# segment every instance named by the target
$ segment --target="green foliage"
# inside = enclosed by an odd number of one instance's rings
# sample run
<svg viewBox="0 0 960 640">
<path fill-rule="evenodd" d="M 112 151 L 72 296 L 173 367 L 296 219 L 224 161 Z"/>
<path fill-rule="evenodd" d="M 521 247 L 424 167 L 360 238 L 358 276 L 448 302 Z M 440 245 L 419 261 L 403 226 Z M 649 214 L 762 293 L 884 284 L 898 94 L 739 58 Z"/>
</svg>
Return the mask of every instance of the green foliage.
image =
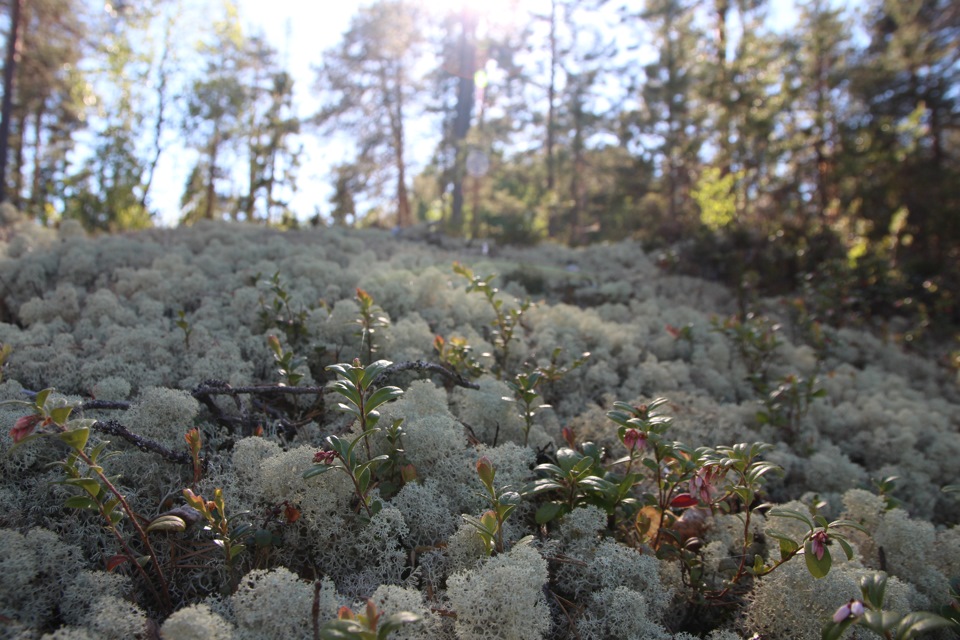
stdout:
<svg viewBox="0 0 960 640">
<path fill-rule="evenodd" d="M 782 432 L 785 440 L 792 444 L 797 444 L 801 434 L 800 422 L 807 413 L 813 401 L 826 395 L 826 391 L 817 385 L 816 375 L 806 377 L 790 374 L 781 379 L 775 388 L 761 399 L 763 409 L 756 414 L 761 424 L 770 424 Z"/>
<path fill-rule="evenodd" d="M 385 640 L 394 632 L 406 625 L 420 622 L 423 618 L 415 613 L 406 611 L 395 613 L 385 617 L 380 613 L 372 600 L 368 600 L 363 613 L 356 614 L 348 607 L 341 607 L 336 620 L 326 622 L 318 627 L 315 637 L 325 640 Z"/>
<path fill-rule="evenodd" d="M 490 339 L 496 349 L 494 372 L 498 380 L 503 378 L 506 372 L 510 355 L 510 347 L 523 315 L 530 308 L 530 300 L 525 300 L 517 307 L 507 306 L 503 298 L 499 296 L 499 290 L 491 284 L 494 276 L 483 277 L 475 275 L 473 270 L 456 261 L 453 266 L 454 272 L 470 281 L 466 289 L 467 292 L 479 292 L 484 296 L 494 313 L 495 317 L 491 324 Z"/>
<path fill-rule="evenodd" d="M 802 538 L 798 539 L 785 533 L 769 529 L 768 534 L 779 542 L 780 559 L 770 564 L 765 564 L 759 556 L 752 570 L 755 575 L 761 576 L 767 574 L 799 554 L 803 555 L 809 572 L 816 578 L 822 578 L 828 574 L 832 565 L 830 547 L 835 543 L 841 548 L 848 560 L 853 559 L 853 550 L 845 536 L 836 529 L 852 528 L 866 533 L 862 525 L 852 521 L 839 519 L 829 522 L 822 515 L 809 515 L 792 509 L 774 508 L 768 513 L 768 517 L 775 517 L 792 519 L 803 523 L 809 530 Z"/>
<path fill-rule="evenodd" d="M 302 475 L 309 478 L 335 468 L 344 471 L 353 482 L 356 494 L 368 517 L 373 517 L 382 507 L 380 500 L 371 500 L 370 493 L 378 481 L 377 471 L 381 464 L 390 461 L 390 455 L 373 456 L 369 438 L 381 431 L 376 426 L 380 419 L 378 407 L 401 396 L 402 390 L 394 386 L 374 387 L 373 382 L 393 363 L 383 360 L 377 361 L 363 367 L 358 359 L 351 364 L 343 363 L 329 366 L 327 369 L 336 373 L 339 379 L 330 383 L 330 389 L 344 399 L 338 405 L 340 410 L 357 417 L 360 433 L 351 442 L 336 435 L 327 436 L 328 448 L 317 453 L 314 458 L 314 465 Z M 362 441 L 366 450 L 366 460 L 362 462 L 356 451 L 357 445 Z M 394 423 L 391 432 L 393 438 L 399 440 L 398 423 Z"/>
<path fill-rule="evenodd" d="M 278 368 L 277 370 L 283 380 L 287 385 L 295 387 L 303 377 L 302 374 L 295 373 L 297 362 L 292 351 L 285 351 L 276 336 L 270 335 L 267 340 Z"/>
<path fill-rule="evenodd" d="M 48 388 L 36 393 L 33 402 L 19 401 L 8 401 L 1 403 L 22 406 L 31 413 L 19 418 L 10 433 L 16 447 L 40 437 L 56 438 L 71 450 L 65 459 L 56 463 L 67 477 L 59 483 L 74 488 L 79 492 L 64 501 L 64 507 L 92 511 L 100 516 L 123 550 L 122 554 L 108 559 L 107 564 L 111 568 L 123 563 L 131 563 L 142 576 L 155 596 L 157 606 L 170 611 L 173 606 L 166 577 L 148 534 L 140 522 L 140 516 L 133 511 L 126 498 L 117 488 L 113 479 L 107 477 L 100 463 L 110 457 L 105 452 L 109 441 L 102 441 L 90 448 L 88 444 L 91 428 L 95 421 L 91 419 L 70 419 L 74 407 L 50 398 L 54 389 Z M 119 528 L 124 517 L 130 523 L 143 547 L 142 553 L 136 553 Z M 148 576 L 145 569 L 148 565 L 152 567 L 156 583 Z M 41 433 L 32 433 L 39 428 Z"/>
<path fill-rule="evenodd" d="M 212 534 L 213 538 L 213 543 L 223 551 L 225 563 L 232 574 L 237 558 L 245 551 L 247 546 L 245 542 L 253 532 L 253 527 L 247 523 L 235 523 L 236 519 L 247 514 L 243 512 L 228 517 L 226 513 L 225 499 L 221 488 L 215 488 L 212 500 L 206 500 L 189 489 L 184 489 L 182 493 L 187 505 L 196 510 L 205 521 L 204 530 Z M 170 520 L 179 516 L 168 516 L 163 522 L 164 526 L 163 530 L 169 530 Z M 160 524 L 156 519 L 147 530 L 158 529 Z M 227 590 L 231 590 L 232 584 Z"/>
<path fill-rule="evenodd" d="M 734 187 L 737 181 L 743 177 L 735 172 L 730 172 L 724 175 L 719 167 L 707 167 L 703 171 L 697 184 L 691 195 L 701 209 L 700 219 L 702 224 L 714 232 L 732 224 L 736 219 L 737 211 Z"/>
<path fill-rule="evenodd" d="M 438 334 L 434 340 L 433 346 L 439 361 L 458 374 L 473 378 L 480 377 L 486 370 L 472 355 L 472 348 L 465 338 L 455 336 L 445 339 Z"/>
<path fill-rule="evenodd" d="M 261 296 L 260 301 L 260 319 L 264 329 L 273 328 L 280 329 L 285 334 L 288 344 L 296 346 L 303 344 L 309 334 L 306 323 L 308 312 L 306 308 L 293 309 L 291 295 L 287 290 L 280 277 L 280 272 L 276 271 L 269 281 L 269 290 L 273 295 L 273 299 L 268 302 Z M 259 273 L 254 279 L 254 286 L 261 280 Z"/>
<path fill-rule="evenodd" d="M 743 318 L 732 316 L 721 321 L 715 317 L 711 319 L 712 330 L 725 335 L 735 346 L 747 370 L 749 379 L 757 393 L 766 393 L 768 389 L 768 369 L 775 351 L 782 343 L 778 336 L 781 326 L 765 317 L 750 313 Z"/>
<path fill-rule="evenodd" d="M 190 324 L 186 319 L 186 311 L 182 309 L 178 311 L 178 318 L 175 322 L 175 325 L 183 331 L 184 339 L 184 346 L 185 350 L 189 351 L 190 345 L 190 339 L 193 329 Z"/>
<path fill-rule="evenodd" d="M 463 519 L 476 529 L 483 542 L 486 555 L 490 556 L 493 552 L 504 553 L 503 525 L 509 515 L 521 503 L 521 496 L 515 491 L 508 491 L 508 487 L 496 487 L 494 481 L 496 472 L 490 460 L 485 457 L 481 457 L 476 464 L 476 471 L 485 491 L 485 499 L 490 503 L 491 509 L 483 513 L 480 518 L 464 515 Z"/>
<path fill-rule="evenodd" d="M 373 355 L 377 350 L 374 340 L 376 330 L 390 326 L 390 322 L 383 309 L 376 305 L 371 295 L 359 287 L 356 290 L 356 299 L 360 308 L 360 316 L 357 321 L 360 329 L 357 335 L 360 339 L 362 347 L 366 347 L 366 359 L 368 363 L 373 361 Z"/>
</svg>

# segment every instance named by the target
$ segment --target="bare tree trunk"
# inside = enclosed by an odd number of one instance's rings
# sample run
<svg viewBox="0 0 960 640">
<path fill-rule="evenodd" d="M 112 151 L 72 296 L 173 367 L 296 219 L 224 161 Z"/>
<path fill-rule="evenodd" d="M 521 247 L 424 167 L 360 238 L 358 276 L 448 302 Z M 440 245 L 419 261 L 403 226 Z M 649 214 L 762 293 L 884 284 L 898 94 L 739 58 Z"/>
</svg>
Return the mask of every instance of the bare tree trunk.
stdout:
<svg viewBox="0 0 960 640">
<path fill-rule="evenodd" d="M 458 70 L 458 87 L 455 118 L 453 128 L 453 137 L 455 153 L 453 176 L 453 186 L 450 228 L 455 234 L 463 232 L 464 216 L 464 181 L 466 177 L 466 161 L 467 151 L 465 141 L 470 128 L 475 97 L 476 49 L 475 37 L 476 25 L 476 17 L 465 3 L 461 11 L 461 29 L 458 48 L 459 57 Z"/>
<path fill-rule="evenodd" d="M 8 163 L 9 147 L 10 123 L 12 115 L 15 68 L 20 59 L 22 42 L 20 18 L 22 13 L 24 0 L 13 0 L 11 8 L 10 25 L 10 32 L 8 36 L 8 44 L 4 67 L 2 108 L 0 107 L 0 158 L 0 202 L 7 200 L 6 185 L 6 171 Z"/>
<path fill-rule="evenodd" d="M 402 68 L 398 63 L 393 70 L 393 87 L 389 86 L 386 77 L 386 69 L 381 66 L 381 80 L 384 93 L 387 97 L 391 134 L 394 150 L 394 155 L 397 173 L 397 227 L 408 227 L 412 222 L 412 217 L 406 183 L 406 170 L 404 152 L 403 102 L 403 79 Z"/>
<path fill-rule="evenodd" d="M 557 0 L 551 0 L 550 27 L 549 35 L 550 55 L 550 67 L 548 93 L 548 108 L 546 138 L 547 180 L 547 190 L 552 191 L 555 185 L 555 156 L 554 152 L 555 144 L 555 122 L 556 116 L 555 112 L 556 92 L 557 46 L 556 21 Z"/>
<path fill-rule="evenodd" d="M 210 220 L 214 219 L 214 205 L 216 197 L 215 181 L 216 179 L 216 171 L 220 142 L 219 138 L 220 134 L 219 129 L 219 124 L 215 122 L 213 136 L 210 145 L 210 154 L 206 189 L 207 191 L 204 214 L 204 218 Z"/>
</svg>

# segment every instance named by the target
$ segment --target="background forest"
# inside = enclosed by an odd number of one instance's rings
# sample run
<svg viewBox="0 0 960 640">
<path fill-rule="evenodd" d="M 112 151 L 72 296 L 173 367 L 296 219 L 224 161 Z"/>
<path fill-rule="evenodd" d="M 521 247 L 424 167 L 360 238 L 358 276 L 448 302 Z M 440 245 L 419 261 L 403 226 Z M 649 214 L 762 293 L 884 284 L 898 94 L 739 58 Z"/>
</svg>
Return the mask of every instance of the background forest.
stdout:
<svg viewBox="0 0 960 640">
<path fill-rule="evenodd" d="M 202 21 L 175 1 L 6 0 L 0 196 L 45 226 L 76 218 L 90 232 L 222 218 L 285 225 L 439 226 L 445 233 L 519 244 L 548 239 L 573 244 L 632 237 L 662 252 L 665 265 L 732 284 L 742 296 L 831 288 L 830 313 L 887 317 L 894 312 L 912 319 L 908 339 L 928 328 L 931 320 L 960 320 L 960 245 L 957 78 L 960 73 L 960 7 L 947 0 L 873 0 L 849 4 L 819 0 L 788 5 L 761 0 L 535 1 L 438 3 L 390 0 L 360 5 L 338 42 L 316 44 L 312 78 L 291 75 L 290 50 L 244 28 L 239 7 L 229 2 L 206 5 Z M 158 184 L 158 167 L 177 146 L 193 149 L 184 184 Z M 324 188 L 297 181 L 305 160 L 328 167 Z M 178 212 L 158 210 L 158 191 L 181 190 Z M 319 193 L 306 211 L 297 193 Z"/>
</svg>

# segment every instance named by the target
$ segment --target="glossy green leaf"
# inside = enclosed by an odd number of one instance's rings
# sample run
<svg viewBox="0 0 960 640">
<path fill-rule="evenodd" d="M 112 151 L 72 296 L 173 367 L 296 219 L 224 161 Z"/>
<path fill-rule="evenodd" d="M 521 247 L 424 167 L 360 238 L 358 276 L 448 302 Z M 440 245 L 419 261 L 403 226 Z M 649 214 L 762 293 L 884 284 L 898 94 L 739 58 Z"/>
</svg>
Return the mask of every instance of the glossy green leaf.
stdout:
<svg viewBox="0 0 960 640">
<path fill-rule="evenodd" d="M 364 403 L 364 408 L 368 413 L 385 403 L 396 399 L 402 396 L 403 392 L 400 388 L 392 386 L 388 386 L 377 389 Z"/>
<path fill-rule="evenodd" d="M 805 523 L 812 531 L 815 527 L 813 520 L 807 515 L 801 512 L 783 508 L 773 508 L 768 513 L 768 517 L 781 517 L 795 519 Z"/>
<path fill-rule="evenodd" d="M 331 466 L 333 465 L 318 464 L 313 466 L 304 472 L 303 471 L 302 477 L 306 479 L 322 474 L 335 467 Z"/>
<path fill-rule="evenodd" d="M 536 510 L 535 519 L 538 524 L 546 524 L 563 515 L 567 509 L 562 503 L 552 502 L 541 504 L 541 506 Z"/>
<path fill-rule="evenodd" d="M 822 557 L 818 559 L 813 549 L 813 543 L 809 539 L 804 546 L 804 555 L 807 567 L 813 577 L 819 579 L 825 577 L 829 573 L 832 563 L 829 548 L 824 547 Z"/>
<path fill-rule="evenodd" d="M 896 637 L 900 640 L 911 640 L 921 634 L 932 630 L 949 628 L 955 626 L 952 621 L 932 613 L 928 612 L 914 612 L 906 614 L 896 627 Z"/>
</svg>

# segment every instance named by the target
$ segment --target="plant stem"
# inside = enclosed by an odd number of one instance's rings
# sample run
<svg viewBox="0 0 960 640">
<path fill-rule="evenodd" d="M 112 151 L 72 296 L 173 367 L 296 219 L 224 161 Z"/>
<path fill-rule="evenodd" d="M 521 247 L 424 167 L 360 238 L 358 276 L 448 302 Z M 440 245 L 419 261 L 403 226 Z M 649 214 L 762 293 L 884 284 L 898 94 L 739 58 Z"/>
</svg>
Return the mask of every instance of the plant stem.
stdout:
<svg viewBox="0 0 960 640">
<path fill-rule="evenodd" d="M 153 548 L 148 535 L 139 522 L 136 514 L 130 506 L 125 497 L 109 480 L 82 449 L 74 449 L 78 455 L 98 477 L 103 484 L 117 499 L 128 516 L 138 535 L 144 544 L 158 577 L 162 591 L 161 602 L 168 611 L 172 611 L 172 602 L 169 592 L 168 584 L 161 568 L 157 554 Z M 147 577 L 144 569 L 139 563 L 127 544 L 120 535 L 112 521 L 100 506 L 100 510 L 131 560 L 139 569 L 151 588 L 156 591 Z"/>
</svg>

